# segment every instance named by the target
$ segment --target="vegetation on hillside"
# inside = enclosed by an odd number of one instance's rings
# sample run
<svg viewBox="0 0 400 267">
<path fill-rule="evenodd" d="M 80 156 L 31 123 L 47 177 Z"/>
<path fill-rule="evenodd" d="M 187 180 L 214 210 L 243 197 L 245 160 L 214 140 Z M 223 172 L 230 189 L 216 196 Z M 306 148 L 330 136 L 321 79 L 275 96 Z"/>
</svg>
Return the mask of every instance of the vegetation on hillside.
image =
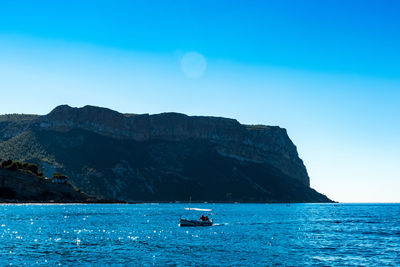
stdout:
<svg viewBox="0 0 400 267">
<path fill-rule="evenodd" d="M 13 159 L 22 162 L 32 162 L 37 164 L 42 163 L 48 163 L 54 166 L 61 167 L 61 165 L 57 163 L 54 156 L 50 154 L 45 150 L 37 139 L 36 135 L 31 131 L 26 131 L 17 136 L 6 141 L 0 142 L 0 158 Z"/>
<path fill-rule="evenodd" d="M 39 169 L 37 164 L 31 163 L 21 162 L 13 160 L 7 159 L 9 160 L 4 160 L 0 159 L 0 168 L 1 168 L 14 171 L 21 171 L 30 173 L 41 178 L 45 178 L 43 172 L 39 172 Z M 53 175 L 52 179 L 61 179 L 68 180 L 67 176 L 61 173 L 57 172 L 56 171 Z M 77 191 L 81 189 L 77 188 L 76 188 Z"/>
<path fill-rule="evenodd" d="M 16 171 L 23 171 L 28 172 L 37 176 L 42 177 L 44 176 L 42 172 L 39 172 L 38 166 L 36 164 L 30 163 L 25 163 L 17 161 L 9 160 L 2 161 L 0 158 L 0 167 L 6 169 Z"/>
</svg>

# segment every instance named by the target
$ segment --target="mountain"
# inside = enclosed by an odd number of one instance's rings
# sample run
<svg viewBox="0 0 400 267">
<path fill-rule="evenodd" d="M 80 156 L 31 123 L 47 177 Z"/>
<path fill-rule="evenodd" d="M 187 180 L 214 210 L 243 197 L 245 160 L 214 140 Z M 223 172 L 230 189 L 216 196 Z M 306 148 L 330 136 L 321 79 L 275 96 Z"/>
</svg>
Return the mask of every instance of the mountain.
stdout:
<svg viewBox="0 0 400 267">
<path fill-rule="evenodd" d="M 89 197 L 89 196 L 73 186 L 64 179 L 67 177 L 57 180 L 45 178 L 42 173 L 37 173 L 37 166 L 33 164 L 21 163 L 8 160 L 9 161 L 0 162 L 0 203 L 5 202 L 60 202 L 64 203 L 69 202 L 77 203 L 100 202 L 98 199 Z"/>
<path fill-rule="evenodd" d="M 177 113 L 147 114 L 124 114 L 105 108 L 90 106 L 75 108 L 65 105 L 57 107 L 47 115 L 0 115 L 0 158 L 26 161 L 38 164 L 45 175 L 50 176 L 57 171 L 68 175 L 73 184 L 92 195 L 129 201 L 188 201 L 190 197 L 194 201 L 282 202 L 331 202 L 328 198 L 312 189 L 306 169 L 285 129 L 276 126 L 244 125 L 233 119 L 199 116 L 189 116 Z"/>
</svg>

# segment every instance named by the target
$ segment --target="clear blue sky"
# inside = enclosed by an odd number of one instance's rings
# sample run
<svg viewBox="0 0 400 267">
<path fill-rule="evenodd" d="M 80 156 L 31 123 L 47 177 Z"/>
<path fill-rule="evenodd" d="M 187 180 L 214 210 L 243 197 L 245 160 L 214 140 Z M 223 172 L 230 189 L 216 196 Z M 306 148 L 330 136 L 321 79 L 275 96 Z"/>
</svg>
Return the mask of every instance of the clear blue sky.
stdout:
<svg viewBox="0 0 400 267">
<path fill-rule="evenodd" d="M 122 112 L 147 113 L 173 111 L 199 115 L 212 115 L 236 118 L 243 123 L 259 123 L 286 127 L 308 169 L 313 187 L 338 201 L 361 202 L 400 202 L 400 65 L 400 2 L 396 1 L 217 1 L 81 1 L 0 1 L 0 113 L 27 113 L 46 114 L 59 103 L 80 106 L 88 104 L 109 107 Z"/>
</svg>

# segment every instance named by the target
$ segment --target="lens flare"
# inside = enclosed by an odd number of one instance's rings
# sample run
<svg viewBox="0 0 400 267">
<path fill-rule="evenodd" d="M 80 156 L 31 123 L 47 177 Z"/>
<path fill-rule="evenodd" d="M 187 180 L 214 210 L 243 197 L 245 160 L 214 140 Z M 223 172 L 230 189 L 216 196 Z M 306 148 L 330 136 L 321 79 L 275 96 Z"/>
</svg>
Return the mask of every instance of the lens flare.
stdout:
<svg viewBox="0 0 400 267">
<path fill-rule="evenodd" d="M 192 78 L 199 78 L 204 75 L 204 71 L 205 72 L 207 67 L 207 63 L 205 57 L 199 53 L 197 52 L 190 52 L 185 54 L 182 58 L 181 63 L 181 68 L 183 72 L 187 77 Z"/>
</svg>

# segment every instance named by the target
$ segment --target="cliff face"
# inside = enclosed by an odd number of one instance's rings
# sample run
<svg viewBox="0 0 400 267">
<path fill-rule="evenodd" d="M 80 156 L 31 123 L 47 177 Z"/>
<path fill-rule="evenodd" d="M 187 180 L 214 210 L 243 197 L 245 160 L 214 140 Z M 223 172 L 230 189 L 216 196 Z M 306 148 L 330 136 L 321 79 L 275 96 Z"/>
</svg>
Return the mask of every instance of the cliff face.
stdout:
<svg viewBox="0 0 400 267">
<path fill-rule="evenodd" d="M 122 114 L 105 108 L 86 106 L 82 108 L 72 108 L 68 106 L 59 106 L 47 115 L 27 117 L 22 121 L 8 119 L 0 115 L 0 157 L 34 162 L 40 165 L 43 172 L 50 177 L 55 170 L 66 174 L 74 184 L 89 194 L 111 199 L 121 199 L 129 201 L 187 201 L 191 196 L 193 201 L 296 202 L 329 202 L 330 200 L 309 187 L 309 179 L 306 169 L 285 129 L 270 126 L 250 125 L 242 125 L 237 120 L 215 117 L 191 116 L 175 113 L 165 113 L 153 115 Z"/>
<path fill-rule="evenodd" d="M 109 137 L 139 141 L 163 140 L 167 141 L 206 140 L 216 144 L 216 150 L 220 155 L 237 159 L 241 161 L 248 161 L 260 163 L 268 163 L 279 169 L 285 174 L 300 181 L 305 185 L 309 186 L 309 178 L 305 166 L 299 157 L 295 146 L 288 136 L 286 130 L 279 127 L 242 125 L 237 120 L 217 117 L 189 116 L 177 113 L 165 113 L 153 115 L 126 115 L 104 108 L 89 106 L 81 108 L 74 108 L 64 105 L 56 108 L 49 114 L 38 119 L 38 124 L 40 128 L 49 130 L 66 131 L 73 129 L 85 130 Z"/>
</svg>

